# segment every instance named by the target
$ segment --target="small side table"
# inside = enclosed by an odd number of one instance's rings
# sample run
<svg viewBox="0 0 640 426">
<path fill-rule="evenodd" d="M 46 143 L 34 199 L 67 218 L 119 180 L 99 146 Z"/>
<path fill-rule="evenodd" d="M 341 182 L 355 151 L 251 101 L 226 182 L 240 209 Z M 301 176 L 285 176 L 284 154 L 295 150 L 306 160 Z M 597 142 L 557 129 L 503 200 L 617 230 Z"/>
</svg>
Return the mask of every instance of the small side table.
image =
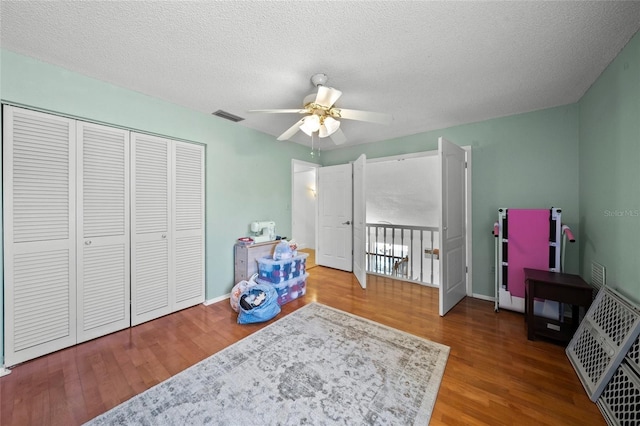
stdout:
<svg viewBox="0 0 640 426">
<path fill-rule="evenodd" d="M 525 268 L 524 271 L 526 287 L 525 292 L 525 318 L 527 322 L 528 340 L 535 340 L 536 335 L 556 340 L 566 344 L 570 341 L 578 326 L 579 322 L 580 307 L 588 309 L 592 301 L 592 294 L 593 288 L 589 285 L 578 275 L 568 274 Z M 534 315 L 534 301 L 537 298 L 556 301 L 572 305 L 572 319 L 564 318 L 559 321 Z"/>
</svg>

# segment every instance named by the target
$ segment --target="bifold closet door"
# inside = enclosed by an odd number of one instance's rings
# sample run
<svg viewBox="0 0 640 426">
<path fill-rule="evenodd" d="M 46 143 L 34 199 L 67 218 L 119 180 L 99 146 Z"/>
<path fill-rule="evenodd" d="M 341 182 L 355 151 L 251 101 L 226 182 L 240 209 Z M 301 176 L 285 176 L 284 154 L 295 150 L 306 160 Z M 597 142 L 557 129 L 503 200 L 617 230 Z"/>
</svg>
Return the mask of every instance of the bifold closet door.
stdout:
<svg viewBox="0 0 640 426">
<path fill-rule="evenodd" d="M 131 140 L 132 217 L 131 225 L 131 324 L 136 325 L 172 312 L 171 302 L 173 286 L 169 278 L 173 273 L 173 263 L 170 256 L 170 241 L 173 236 L 170 233 L 170 199 L 172 195 L 170 189 L 172 176 L 170 159 L 171 149 L 171 140 L 131 132 Z"/>
<path fill-rule="evenodd" d="M 173 212 L 174 224 L 173 241 L 175 265 L 175 297 L 173 305 L 174 311 L 195 305 L 204 301 L 204 198 L 204 146 L 176 141 L 173 145 L 174 153 L 173 194 Z"/>
<path fill-rule="evenodd" d="M 204 146 L 175 141 L 157 137 L 131 133 L 132 153 L 132 267 L 131 271 L 132 307 L 132 326 L 204 301 Z"/>
<path fill-rule="evenodd" d="M 77 207 L 77 339 L 80 343 L 130 326 L 130 275 L 129 148 L 129 132 L 125 130 L 92 124 L 77 122 L 77 162 L 78 168 Z"/>
<path fill-rule="evenodd" d="M 75 193 L 76 189 L 75 160 L 75 124 L 73 120 L 4 105 L 3 114 L 3 182 L 4 216 L 5 364 L 9 366 L 76 344 L 76 276 Z"/>
</svg>

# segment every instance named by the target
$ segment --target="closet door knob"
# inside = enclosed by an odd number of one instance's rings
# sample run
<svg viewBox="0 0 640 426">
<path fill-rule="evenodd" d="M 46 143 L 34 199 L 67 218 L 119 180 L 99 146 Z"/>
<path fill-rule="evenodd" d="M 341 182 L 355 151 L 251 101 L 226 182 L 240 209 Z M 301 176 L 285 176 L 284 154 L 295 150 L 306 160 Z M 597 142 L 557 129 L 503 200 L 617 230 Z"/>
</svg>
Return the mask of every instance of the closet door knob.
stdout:
<svg viewBox="0 0 640 426">
<path fill-rule="evenodd" d="M 164 239 L 166 239 L 167 235 L 166 234 L 162 234 L 161 238 L 162 237 Z"/>
<path fill-rule="evenodd" d="M 92 242 L 90 241 L 92 240 L 87 240 L 86 242 L 85 240 L 85 245 L 90 246 Z"/>
</svg>

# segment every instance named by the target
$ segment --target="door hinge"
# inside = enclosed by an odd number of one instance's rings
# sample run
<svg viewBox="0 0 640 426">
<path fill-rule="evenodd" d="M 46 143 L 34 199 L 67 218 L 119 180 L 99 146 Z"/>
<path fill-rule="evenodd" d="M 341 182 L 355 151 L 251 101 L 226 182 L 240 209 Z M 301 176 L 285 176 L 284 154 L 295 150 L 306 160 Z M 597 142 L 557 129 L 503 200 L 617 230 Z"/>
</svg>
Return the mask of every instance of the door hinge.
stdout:
<svg viewBox="0 0 640 426">
<path fill-rule="evenodd" d="M 469 162 L 465 161 L 465 166 L 464 164 L 466 170 L 467 167 L 468 169 L 468 163 Z"/>
<path fill-rule="evenodd" d="M 465 273 L 468 273 L 468 266 L 465 266 Z"/>
</svg>

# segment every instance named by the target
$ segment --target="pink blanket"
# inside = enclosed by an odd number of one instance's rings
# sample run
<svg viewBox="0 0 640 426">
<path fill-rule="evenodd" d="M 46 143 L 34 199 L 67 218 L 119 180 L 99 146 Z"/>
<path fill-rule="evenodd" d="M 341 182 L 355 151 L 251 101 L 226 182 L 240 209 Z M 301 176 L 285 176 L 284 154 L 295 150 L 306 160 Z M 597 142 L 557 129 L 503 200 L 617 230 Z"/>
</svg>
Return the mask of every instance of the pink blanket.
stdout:
<svg viewBox="0 0 640 426">
<path fill-rule="evenodd" d="M 549 270 L 549 241 L 550 213 L 549 209 L 508 209 L 508 279 L 507 283 L 508 289 L 512 296 L 525 298 L 524 268 L 531 268 L 545 270 Z"/>
</svg>

